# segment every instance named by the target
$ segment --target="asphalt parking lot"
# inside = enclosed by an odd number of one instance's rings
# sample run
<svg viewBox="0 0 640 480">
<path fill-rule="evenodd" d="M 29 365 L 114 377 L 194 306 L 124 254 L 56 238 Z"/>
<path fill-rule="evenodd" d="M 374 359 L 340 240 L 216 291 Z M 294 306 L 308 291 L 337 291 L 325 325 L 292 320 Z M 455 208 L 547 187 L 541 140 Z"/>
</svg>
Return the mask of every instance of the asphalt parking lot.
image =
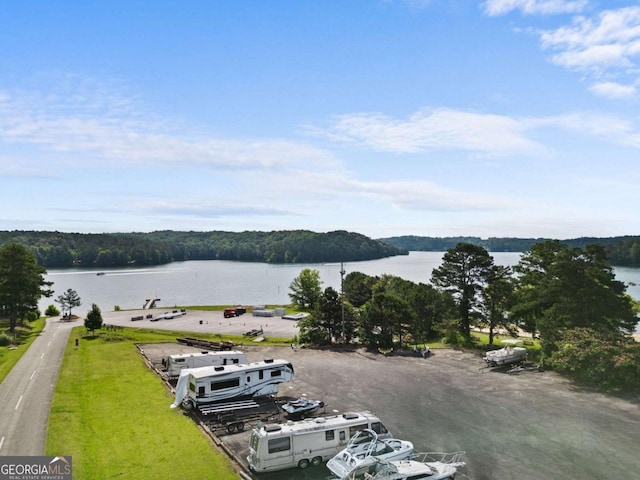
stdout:
<svg viewBox="0 0 640 480">
<path fill-rule="evenodd" d="M 640 478 L 640 465 L 640 401 L 623 399 L 582 390 L 552 372 L 527 372 L 516 376 L 497 371 L 480 370 L 483 364 L 479 355 L 455 350 L 436 350 L 430 358 L 392 356 L 386 357 L 361 350 L 343 351 L 252 346 L 244 347 L 250 362 L 268 358 L 283 358 L 291 361 L 296 369 L 293 382 L 280 385 L 278 397 L 306 397 L 325 401 L 327 413 L 368 410 L 378 415 L 396 437 L 413 441 L 416 451 L 465 451 L 467 466 L 460 470 L 457 478 L 480 480 L 600 479 L 611 478 L 629 479 Z M 326 479 L 330 472 L 323 466 L 302 471 L 297 469 L 259 475 L 264 480 Z M 219 437 L 242 463 L 248 452 L 249 429 L 244 432 Z"/>
</svg>

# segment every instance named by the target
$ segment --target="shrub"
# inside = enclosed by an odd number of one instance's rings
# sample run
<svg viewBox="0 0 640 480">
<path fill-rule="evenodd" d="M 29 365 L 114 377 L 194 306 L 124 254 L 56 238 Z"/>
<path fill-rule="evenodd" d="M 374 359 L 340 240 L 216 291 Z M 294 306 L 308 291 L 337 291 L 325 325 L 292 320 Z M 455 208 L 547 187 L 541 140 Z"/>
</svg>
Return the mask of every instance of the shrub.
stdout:
<svg viewBox="0 0 640 480">
<path fill-rule="evenodd" d="M 51 304 L 46 308 L 45 312 L 45 316 L 50 317 L 56 316 L 60 315 L 60 311 L 52 304 Z"/>
<path fill-rule="evenodd" d="M 0 334 L 0 346 L 9 346 L 13 341 L 13 339 L 9 336 L 8 335 L 3 333 L 4 334 Z"/>
<path fill-rule="evenodd" d="M 640 343 L 621 335 L 604 334 L 587 328 L 577 328 L 566 331 L 559 343 L 559 350 L 552 354 L 549 364 L 553 369 L 562 373 L 579 382 L 594 386 L 603 390 L 622 390 L 629 391 L 640 390 Z"/>
<path fill-rule="evenodd" d="M 30 322 L 37 320 L 41 317 L 41 313 L 38 309 L 27 312 L 24 319 Z"/>
</svg>

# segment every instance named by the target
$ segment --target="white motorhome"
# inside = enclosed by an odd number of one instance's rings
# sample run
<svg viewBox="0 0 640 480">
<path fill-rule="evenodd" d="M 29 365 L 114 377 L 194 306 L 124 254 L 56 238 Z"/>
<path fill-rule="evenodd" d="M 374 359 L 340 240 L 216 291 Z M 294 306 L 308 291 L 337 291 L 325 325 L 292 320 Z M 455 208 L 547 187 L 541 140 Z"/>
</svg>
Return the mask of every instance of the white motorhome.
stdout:
<svg viewBox="0 0 640 480">
<path fill-rule="evenodd" d="M 294 370 L 292 364 L 286 360 L 268 360 L 241 365 L 233 365 L 204 367 L 182 370 L 177 382 L 175 399 L 172 407 L 177 407 L 184 401 L 188 406 L 195 407 L 221 401 L 235 400 L 276 394 L 278 390 L 278 384 L 291 381 L 294 375 Z"/>
<path fill-rule="evenodd" d="M 284 424 L 269 424 L 253 429 L 250 437 L 249 454 L 247 458 L 249 466 L 253 471 L 260 472 L 280 470 L 296 467 L 303 469 L 310 465 L 317 466 L 335 455 L 346 446 L 350 438 L 359 431 L 366 429 L 370 429 L 376 432 L 379 438 L 390 438 L 391 434 L 378 417 L 367 411 L 355 413 L 345 413 L 338 415 L 308 419 L 294 422 L 290 421 Z"/>
<path fill-rule="evenodd" d="M 188 368 L 196 368 L 208 366 L 214 366 L 240 364 L 247 364 L 248 362 L 245 354 L 238 351 L 204 351 L 200 352 L 176 354 L 168 356 L 165 360 L 165 364 L 168 376 L 173 377 L 178 376 L 183 369 Z"/>
</svg>

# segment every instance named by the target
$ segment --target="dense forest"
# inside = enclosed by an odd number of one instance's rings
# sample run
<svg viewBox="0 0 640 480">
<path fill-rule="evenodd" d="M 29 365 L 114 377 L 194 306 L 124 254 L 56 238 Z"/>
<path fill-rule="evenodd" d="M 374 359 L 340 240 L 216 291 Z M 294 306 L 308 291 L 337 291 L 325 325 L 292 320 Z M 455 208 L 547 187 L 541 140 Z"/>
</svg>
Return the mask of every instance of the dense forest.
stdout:
<svg viewBox="0 0 640 480">
<path fill-rule="evenodd" d="M 320 233 L 302 230 L 265 232 L 249 231 L 236 233 L 219 231 L 199 232 L 160 231 L 145 233 L 90 234 L 32 231 L 0 231 L 0 246 L 9 243 L 17 243 L 27 246 L 35 255 L 39 265 L 49 268 L 84 267 L 109 267 L 159 265 L 174 261 L 197 260 L 226 260 L 275 263 L 308 263 L 369 260 L 409 253 L 405 250 L 367 237 L 360 234 L 343 231 Z"/>
<path fill-rule="evenodd" d="M 468 243 L 482 247 L 491 252 L 527 252 L 533 245 L 552 239 L 536 238 L 512 238 L 508 237 L 500 238 L 491 237 L 485 240 L 479 237 L 432 237 L 410 236 L 400 236 L 378 239 L 383 242 L 410 251 L 445 251 L 461 243 Z M 561 240 L 562 243 L 570 247 L 582 248 L 588 245 L 598 244 L 604 247 L 608 259 L 611 265 L 640 267 L 640 236 L 623 236 L 606 238 L 584 237 L 573 239 Z"/>
</svg>

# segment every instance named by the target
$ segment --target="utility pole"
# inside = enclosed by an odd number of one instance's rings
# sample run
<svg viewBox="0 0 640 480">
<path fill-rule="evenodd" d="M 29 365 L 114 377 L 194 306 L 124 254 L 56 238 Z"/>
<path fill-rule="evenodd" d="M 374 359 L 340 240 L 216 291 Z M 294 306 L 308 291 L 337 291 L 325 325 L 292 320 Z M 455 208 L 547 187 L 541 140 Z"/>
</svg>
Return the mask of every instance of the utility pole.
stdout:
<svg viewBox="0 0 640 480">
<path fill-rule="evenodd" d="M 341 278 L 341 290 L 340 294 L 341 300 L 341 333 L 343 344 L 345 339 L 345 318 L 344 295 L 344 291 L 343 293 L 344 285 L 344 276 L 345 272 L 343 262 L 341 262 L 341 268 L 340 272 Z"/>
</svg>

